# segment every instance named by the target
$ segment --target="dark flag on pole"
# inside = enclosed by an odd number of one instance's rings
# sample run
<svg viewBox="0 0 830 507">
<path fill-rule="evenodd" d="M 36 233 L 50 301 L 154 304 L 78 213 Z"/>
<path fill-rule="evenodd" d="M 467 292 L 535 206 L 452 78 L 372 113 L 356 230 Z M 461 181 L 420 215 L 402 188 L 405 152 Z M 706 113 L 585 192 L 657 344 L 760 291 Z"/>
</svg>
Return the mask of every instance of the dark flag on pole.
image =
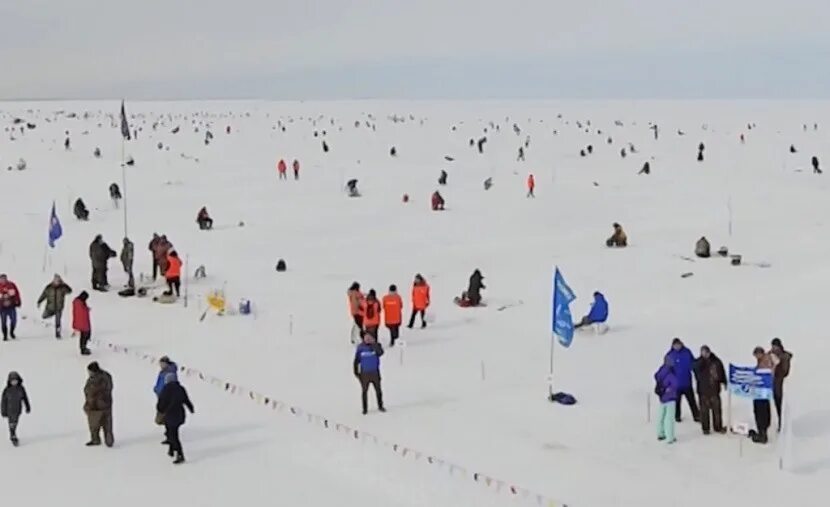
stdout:
<svg viewBox="0 0 830 507">
<path fill-rule="evenodd" d="M 124 101 L 122 100 L 121 110 L 120 114 L 121 126 L 121 131 L 122 135 L 125 140 L 131 140 L 131 136 L 127 119 L 125 109 Z"/>
</svg>

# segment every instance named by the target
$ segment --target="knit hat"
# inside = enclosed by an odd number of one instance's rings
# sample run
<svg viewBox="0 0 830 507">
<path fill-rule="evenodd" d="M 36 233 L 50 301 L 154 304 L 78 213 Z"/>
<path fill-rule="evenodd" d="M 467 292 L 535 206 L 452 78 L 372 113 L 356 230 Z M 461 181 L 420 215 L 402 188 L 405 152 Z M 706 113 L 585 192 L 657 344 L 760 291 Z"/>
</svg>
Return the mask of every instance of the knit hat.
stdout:
<svg viewBox="0 0 830 507">
<path fill-rule="evenodd" d="M 783 349 L 783 345 L 780 339 L 776 337 L 771 341 L 771 345 L 774 346 L 778 347 Z"/>
<path fill-rule="evenodd" d="M 94 361 L 90 363 L 89 364 L 87 368 L 88 372 L 96 373 L 101 371 L 101 369 L 99 365 L 96 361 Z"/>
</svg>

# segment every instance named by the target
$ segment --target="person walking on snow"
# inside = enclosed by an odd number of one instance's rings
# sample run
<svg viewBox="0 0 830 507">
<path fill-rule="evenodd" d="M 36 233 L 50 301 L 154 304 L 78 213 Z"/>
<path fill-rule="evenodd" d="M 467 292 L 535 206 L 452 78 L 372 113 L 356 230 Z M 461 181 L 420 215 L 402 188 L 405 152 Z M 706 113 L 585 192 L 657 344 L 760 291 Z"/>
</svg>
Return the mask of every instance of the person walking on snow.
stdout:
<svg viewBox="0 0 830 507">
<path fill-rule="evenodd" d="M 112 397 L 113 383 L 111 375 L 100 367 L 97 362 L 93 362 L 88 365 L 87 370 L 89 375 L 84 388 L 85 403 L 83 408 L 87 417 L 91 440 L 85 445 L 89 447 L 101 445 L 100 433 L 103 429 L 105 444 L 109 447 L 114 446 L 112 411 Z"/>
<path fill-rule="evenodd" d="M 716 433 L 726 433 L 726 429 L 723 425 L 720 394 L 722 385 L 725 389 L 727 385 L 727 379 L 723 363 L 705 344 L 701 349 L 699 358 L 694 361 L 693 368 L 694 374 L 697 381 L 697 390 L 700 402 L 702 432 L 706 435 L 710 434 L 710 422 Z"/>
<path fill-rule="evenodd" d="M 417 314 L 420 314 L 422 324 L 420 328 L 426 328 L 427 324 L 425 318 L 425 312 L 430 303 L 430 287 L 421 274 L 416 274 L 412 288 L 412 311 L 408 326 L 409 330 L 413 328 Z"/>
<path fill-rule="evenodd" d="M 0 329 L 2 327 L 3 341 L 8 341 L 9 337 L 16 340 L 17 310 L 21 305 L 21 300 L 20 293 L 15 283 L 9 280 L 6 274 L 0 274 Z"/>
<path fill-rule="evenodd" d="M 792 358 L 792 354 L 784 349 L 782 342 L 779 338 L 774 338 L 771 343 L 771 347 L 770 354 L 776 357 L 778 361 L 774 370 L 773 387 L 773 394 L 778 422 L 777 431 L 781 432 L 783 394 L 783 386 L 785 378 L 789 375 L 791 362 Z"/>
<path fill-rule="evenodd" d="M 695 422 L 700 422 L 700 417 L 692 383 L 692 371 L 694 360 L 694 356 L 679 338 L 674 338 L 672 342 L 672 347 L 665 356 L 672 361 L 677 382 L 677 398 L 675 416 L 676 422 L 681 422 L 681 405 L 683 396 L 687 399 L 689 405 Z"/>
<path fill-rule="evenodd" d="M 377 342 L 378 337 L 378 329 L 380 325 L 381 317 L 381 306 L 377 298 L 375 290 L 371 289 L 362 303 L 361 312 L 363 316 L 363 324 L 365 332 L 370 333 Z"/>
<path fill-rule="evenodd" d="M 353 320 L 353 327 L 351 333 L 351 343 L 354 344 L 358 342 L 358 337 L 362 335 L 363 329 L 363 324 L 362 305 L 364 297 L 360 289 L 360 284 L 354 281 L 347 292 L 347 295 L 350 314 Z"/>
<path fill-rule="evenodd" d="M 72 292 L 72 288 L 65 283 L 60 276 L 56 274 L 53 279 L 43 290 L 36 304 L 39 307 L 45 300 L 46 304 L 42 316 L 43 319 L 48 319 L 54 316 L 55 330 L 55 338 L 61 339 L 62 321 L 62 315 L 65 305 L 65 298 Z"/>
<path fill-rule="evenodd" d="M 528 190 L 527 197 L 530 198 L 535 198 L 534 189 L 535 191 L 535 179 L 533 174 L 529 174 L 528 178 L 527 179 L 527 186 Z"/>
<path fill-rule="evenodd" d="M 72 325 L 73 331 L 79 334 L 79 347 L 81 355 L 91 355 L 88 345 L 91 337 L 91 324 L 90 309 L 87 303 L 89 295 L 86 291 L 82 291 L 73 301 L 72 311 L 73 313 L 73 321 Z"/>
<path fill-rule="evenodd" d="M 361 397 L 362 405 L 362 413 L 365 415 L 368 411 L 368 403 L 367 399 L 368 391 L 370 385 L 374 388 L 376 396 L 378 408 L 379 412 L 385 412 L 383 401 L 383 396 L 381 387 L 380 364 L 380 358 L 384 352 L 382 347 L 374 339 L 371 334 L 367 332 L 363 334 L 363 342 L 356 349 L 353 364 L 353 368 L 354 374 L 360 382 L 362 391 Z"/>
<path fill-rule="evenodd" d="M 390 347 L 394 347 L 396 342 L 399 337 L 399 331 L 402 320 L 402 310 L 403 304 L 402 299 L 397 292 L 397 288 L 394 284 L 389 286 L 389 293 L 382 298 L 383 313 L 385 325 L 389 330 L 390 336 Z"/>
<path fill-rule="evenodd" d="M 278 172 L 278 176 L 280 180 L 287 179 L 287 166 L 285 161 L 281 159 L 278 163 L 277 168 Z"/>
<path fill-rule="evenodd" d="M 296 159 L 294 159 L 292 165 L 293 172 L 294 174 L 294 178 L 295 180 L 299 180 L 300 167 L 300 162 Z"/>
<path fill-rule="evenodd" d="M 165 277 L 169 290 L 164 292 L 164 295 L 172 296 L 175 291 L 175 296 L 180 297 L 181 276 L 182 262 L 174 249 L 167 257 L 167 269 L 165 272 Z"/>
<path fill-rule="evenodd" d="M 588 315 L 582 318 L 580 322 L 573 327 L 576 329 L 596 323 L 603 323 L 607 321 L 609 310 L 608 304 L 603 294 L 597 291 L 594 294 L 594 301 Z"/>
<path fill-rule="evenodd" d="M 8 424 L 10 439 L 11 443 L 16 447 L 19 443 L 16 430 L 17 430 L 19 419 L 24 407 L 27 414 L 31 412 L 30 402 L 21 377 L 17 372 L 13 371 L 9 373 L 6 386 L 2 393 L 2 398 L 0 398 L 0 415 L 8 420 Z"/>
<path fill-rule="evenodd" d="M 657 438 L 661 441 L 665 440 L 668 444 L 672 444 L 676 441 L 675 434 L 675 421 L 673 414 L 676 404 L 679 403 L 678 382 L 675 372 L 672 359 L 666 356 L 663 364 L 654 375 L 655 383 L 655 393 L 659 398 L 661 404 L 657 422 Z"/>
<path fill-rule="evenodd" d="M 195 410 L 186 390 L 178 381 L 175 373 L 167 373 L 164 377 L 164 386 L 159 395 L 156 409 L 164 423 L 166 439 L 168 443 L 168 456 L 175 457 L 173 464 L 182 464 L 185 460 L 179 433 L 180 428 L 186 421 L 185 406 L 193 414 Z"/>
<path fill-rule="evenodd" d="M 168 356 L 162 356 L 159 360 L 159 372 L 157 375 L 153 390 L 157 398 L 160 396 L 165 384 L 165 377 L 169 374 L 177 375 L 178 367 L 176 363 L 171 360 Z M 164 424 L 163 415 L 157 412 L 156 419 L 156 423 L 160 425 Z M 170 445 L 165 433 L 165 440 L 162 441 L 162 445 Z"/>
</svg>

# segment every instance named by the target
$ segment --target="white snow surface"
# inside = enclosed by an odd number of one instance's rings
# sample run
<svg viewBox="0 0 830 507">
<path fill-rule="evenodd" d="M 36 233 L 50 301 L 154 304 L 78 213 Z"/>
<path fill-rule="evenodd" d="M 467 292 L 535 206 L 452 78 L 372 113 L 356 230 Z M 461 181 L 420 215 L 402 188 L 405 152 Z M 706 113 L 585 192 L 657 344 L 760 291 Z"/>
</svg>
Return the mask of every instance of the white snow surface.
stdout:
<svg viewBox="0 0 830 507">
<path fill-rule="evenodd" d="M 21 418 L 19 448 L 0 446 L 0 476 L 6 477 L 5 502 L 20 506 L 97 501 L 129 507 L 161 502 L 204 506 L 245 505 L 539 505 L 537 494 L 571 506 L 827 505 L 830 488 L 830 385 L 821 377 L 830 350 L 823 321 L 830 271 L 828 176 L 811 174 L 810 156 L 830 164 L 828 102 L 331 102 L 309 103 L 232 102 L 126 103 L 131 125 L 144 128 L 125 150 L 137 163 L 126 169 L 129 235 L 136 243 L 136 272 L 150 272 L 150 234 L 166 233 L 186 262 L 187 274 L 204 264 L 209 278 L 188 281 L 188 306 L 91 292 L 93 338 L 130 349 L 129 355 L 98 345 L 91 356 L 115 377 L 115 449 L 87 449 L 82 389 L 86 373 L 74 339 L 55 340 L 33 303 L 56 272 L 78 292 L 89 289 L 88 245 L 97 233 L 120 251 L 124 216 L 110 204 L 106 187 L 121 180 L 121 142 L 115 102 L 0 103 L 0 123 L 8 127 L 15 116 L 37 124 L 36 129 L 0 135 L 0 269 L 19 285 L 24 300 L 17 342 L 0 342 L 0 373 L 20 371 L 34 410 Z M 733 436 L 704 436 L 687 412 L 673 447 L 658 442 L 647 412 L 656 413 L 652 376 L 675 335 L 696 352 L 707 343 L 725 363 L 753 364 L 752 349 L 778 336 L 795 356 L 785 389 L 791 425 L 764 447 Z M 359 386 L 352 375 L 346 289 L 355 280 L 383 295 L 389 284 L 397 284 L 407 304 L 413 274 L 422 273 L 433 288 L 429 328 L 403 331 L 406 347 L 388 348 L 381 365 L 388 413 L 360 413 Z M 160 444 L 162 430 L 153 424 L 156 365 L 135 355 L 162 356 L 333 421 L 425 454 L 415 461 L 365 438 L 352 438 L 182 374 L 197 409 L 181 432 L 189 463 L 174 468 Z M 571 307 L 576 319 L 588 310 L 594 289 L 604 292 L 612 308 L 609 333 L 579 332 L 570 349 L 555 348 L 554 388 L 575 394 L 579 404 L 568 408 L 546 402 L 551 334 L 551 275 L 557 265 L 578 297 Z M 231 307 L 244 297 L 254 303 L 255 315 L 201 316 L 208 292 L 225 287 Z M 745 266 L 733 267 L 724 259 L 686 261 L 701 234 L 743 256 Z M 461 309 L 452 303 L 476 267 L 485 275 L 487 308 Z M 425 461 L 429 455 L 533 492 L 525 498 Z M 54 199 L 65 232 L 54 251 L 46 252 L 48 217 Z M 428 209 L 440 169 L 449 172 L 445 213 Z M 615 220 L 625 226 L 631 246 L 615 251 L 603 246 Z M 275 164 L 281 158 L 302 162 L 301 180 L 278 181 Z M 194 217 L 205 204 L 216 221 L 216 231 L 198 231 Z M 80 195 L 92 211 L 87 224 L 74 220 L 70 205 Z M 751 402 L 734 399 L 734 420 L 752 422 Z M 126 282 L 117 258 L 111 261 L 110 281 L 116 289 Z M 363 198 L 346 198 L 342 185 L 357 177 Z M 535 173 L 537 199 L 525 198 L 527 173 Z M 489 130 L 484 156 L 467 144 Z M 631 141 L 639 151 L 622 160 L 618 152 Z M 517 150 L 531 136 L 525 162 L 516 162 Z M 699 142 L 706 143 L 705 162 L 695 161 Z M 590 143 L 595 153 L 582 159 L 578 151 Z M 287 261 L 287 273 L 273 269 L 280 257 Z M 22 157 L 28 169 L 6 171 Z M 650 159 L 652 175 L 635 174 Z M 207 124 L 216 139 L 203 145 Z M 487 193 L 481 185 L 488 176 L 495 184 Z M 661 126 L 656 142 L 648 122 Z M 66 130 L 73 149 L 62 149 Z"/>
</svg>

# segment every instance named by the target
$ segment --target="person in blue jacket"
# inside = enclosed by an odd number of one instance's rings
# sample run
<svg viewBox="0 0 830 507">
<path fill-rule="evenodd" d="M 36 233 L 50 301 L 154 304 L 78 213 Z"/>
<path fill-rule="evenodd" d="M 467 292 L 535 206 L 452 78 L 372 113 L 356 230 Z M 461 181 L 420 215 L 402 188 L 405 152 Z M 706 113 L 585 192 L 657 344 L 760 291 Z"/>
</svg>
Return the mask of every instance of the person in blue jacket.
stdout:
<svg viewBox="0 0 830 507">
<path fill-rule="evenodd" d="M 681 422 L 681 407 L 683 396 L 687 399 L 689 405 L 695 422 L 700 422 L 700 416 L 692 383 L 692 373 L 694 361 L 694 357 L 692 353 L 679 338 L 674 338 L 672 342 L 672 347 L 666 355 L 673 365 L 678 384 L 675 418 L 676 422 Z"/>
<path fill-rule="evenodd" d="M 170 360 L 169 356 L 164 356 L 160 358 L 159 363 L 160 370 L 157 376 L 156 382 L 153 390 L 157 397 L 159 398 L 166 384 L 165 380 L 167 375 L 172 374 L 175 378 L 177 375 L 178 368 L 176 363 Z M 160 425 L 164 424 L 163 419 L 163 415 L 157 411 L 156 414 L 156 422 Z M 165 438 L 161 443 L 164 445 L 169 445 L 169 440 L 165 432 Z"/>
<path fill-rule="evenodd" d="M 588 315 L 582 318 L 582 320 L 573 327 L 576 329 L 596 323 L 603 323 L 607 321 L 609 310 L 608 304 L 603 294 L 598 291 L 594 292 L 594 301 Z"/>
<path fill-rule="evenodd" d="M 380 358 L 384 352 L 382 347 L 369 332 L 364 332 L 363 337 L 363 342 L 356 349 L 353 365 L 354 375 L 359 379 L 362 390 L 362 414 L 367 414 L 368 408 L 367 397 L 369 386 L 373 386 L 376 394 L 378 409 L 381 412 L 385 412 L 381 387 L 380 366 Z"/>
</svg>

